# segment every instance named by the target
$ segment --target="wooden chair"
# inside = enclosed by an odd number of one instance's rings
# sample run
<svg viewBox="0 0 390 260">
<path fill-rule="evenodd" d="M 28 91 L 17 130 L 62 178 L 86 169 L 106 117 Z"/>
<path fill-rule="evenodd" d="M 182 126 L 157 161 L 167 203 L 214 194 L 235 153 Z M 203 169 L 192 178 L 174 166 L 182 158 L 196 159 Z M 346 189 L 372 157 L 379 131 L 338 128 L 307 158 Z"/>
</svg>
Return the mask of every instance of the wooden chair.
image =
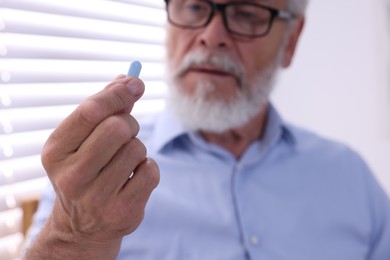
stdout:
<svg viewBox="0 0 390 260">
<path fill-rule="evenodd" d="M 38 206 L 39 200 L 39 198 L 35 197 L 31 197 L 33 198 L 24 199 L 21 204 L 22 209 L 23 213 L 22 224 L 22 229 L 24 236 L 26 235 L 28 230 L 32 223 L 34 214 L 36 211 Z"/>
</svg>

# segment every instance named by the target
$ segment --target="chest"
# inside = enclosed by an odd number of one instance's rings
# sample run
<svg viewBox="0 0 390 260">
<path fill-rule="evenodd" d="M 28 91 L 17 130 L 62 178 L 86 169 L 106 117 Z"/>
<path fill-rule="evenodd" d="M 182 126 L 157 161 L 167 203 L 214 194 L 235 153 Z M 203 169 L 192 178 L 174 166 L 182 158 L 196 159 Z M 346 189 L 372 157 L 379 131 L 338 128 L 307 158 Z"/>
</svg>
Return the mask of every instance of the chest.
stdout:
<svg viewBox="0 0 390 260">
<path fill-rule="evenodd" d="M 318 179 L 318 174 L 312 172 L 312 168 L 302 169 L 303 173 L 289 171 L 289 164 L 270 167 L 265 163 L 246 165 L 237 162 L 231 163 L 221 160 L 185 160 L 177 161 L 161 158 L 159 162 L 161 173 L 161 181 L 147 206 L 145 219 L 140 228 L 130 237 L 124 239 L 120 256 L 132 255 L 137 259 L 265 259 L 286 260 L 297 259 L 301 260 L 312 259 L 356 260 L 365 259 L 368 250 L 369 220 L 364 207 L 355 203 L 356 195 L 343 192 L 341 187 L 336 186 L 337 181 L 322 173 L 324 179 Z"/>
</svg>

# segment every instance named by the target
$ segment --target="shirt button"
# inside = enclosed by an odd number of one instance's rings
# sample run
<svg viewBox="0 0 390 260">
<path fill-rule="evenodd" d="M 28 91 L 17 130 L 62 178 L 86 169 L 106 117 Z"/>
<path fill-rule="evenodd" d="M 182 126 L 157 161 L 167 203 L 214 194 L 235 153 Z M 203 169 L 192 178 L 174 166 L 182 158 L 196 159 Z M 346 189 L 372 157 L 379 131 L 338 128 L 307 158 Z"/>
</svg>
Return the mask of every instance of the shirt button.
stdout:
<svg viewBox="0 0 390 260">
<path fill-rule="evenodd" d="M 242 163 L 240 162 L 236 164 L 236 169 L 237 171 L 241 171 L 243 167 Z"/>
<path fill-rule="evenodd" d="M 254 235 L 252 235 L 251 237 L 250 235 L 249 241 L 250 239 L 250 243 L 254 246 L 257 246 L 259 244 L 259 240 L 258 236 Z"/>
</svg>

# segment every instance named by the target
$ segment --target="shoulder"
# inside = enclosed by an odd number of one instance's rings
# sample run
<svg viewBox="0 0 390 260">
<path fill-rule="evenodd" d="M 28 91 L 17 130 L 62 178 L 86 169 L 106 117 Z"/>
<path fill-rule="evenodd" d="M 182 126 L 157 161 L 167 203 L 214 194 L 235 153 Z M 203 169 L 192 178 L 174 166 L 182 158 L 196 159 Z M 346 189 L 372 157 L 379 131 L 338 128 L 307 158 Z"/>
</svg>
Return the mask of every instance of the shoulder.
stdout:
<svg viewBox="0 0 390 260">
<path fill-rule="evenodd" d="M 293 145 L 291 145 L 288 153 L 285 158 L 293 169 L 300 169 L 305 172 L 309 173 L 313 177 L 318 178 L 326 182 L 334 183 L 338 182 L 346 184 L 355 184 L 361 187 L 373 186 L 377 186 L 375 177 L 367 163 L 358 152 L 349 146 L 339 141 L 324 137 L 306 129 L 291 125 L 285 125 L 286 129 L 288 129 L 289 133 L 293 138 Z"/>
<path fill-rule="evenodd" d="M 321 157 L 317 159 L 328 161 L 330 160 L 334 162 L 344 163 L 349 165 L 363 168 L 368 171 L 367 166 L 363 159 L 354 149 L 342 142 L 329 138 L 320 135 L 311 131 L 290 124 L 286 124 L 286 127 L 290 133 L 293 137 L 294 141 L 294 151 L 299 154 L 312 155 L 312 157 Z"/>
<path fill-rule="evenodd" d="M 386 209 L 390 210 L 389 200 L 382 187 L 371 170 L 369 166 L 360 154 L 346 144 L 319 135 L 310 131 L 289 124 L 287 127 L 295 139 L 295 143 L 292 149 L 292 156 L 290 167 L 292 165 L 303 172 L 305 172 L 317 181 L 335 190 L 341 191 L 344 195 L 348 193 L 353 194 L 355 198 L 361 197 L 361 201 L 366 200 L 367 204 L 384 203 Z"/>
<path fill-rule="evenodd" d="M 311 196 L 315 197 L 314 193 L 321 194 L 322 201 L 328 201 L 333 209 L 340 209 L 335 213 L 338 218 L 342 212 L 347 208 L 345 212 L 349 218 L 350 214 L 355 215 L 355 220 L 360 219 L 359 226 L 363 227 L 367 220 L 371 230 L 370 237 L 371 251 L 372 259 L 385 259 L 390 253 L 388 242 L 390 238 L 390 201 L 388 196 L 385 192 L 373 173 L 362 157 L 353 149 L 347 145 L 335 140 L 329 139 L 307 130 L 291 125 L 286 125 L 286 127 L 294 139 L 293 155 L 296 159 L 291 161 L 298 161 L 299 176 L 305 176 L 305 182 L 313 187 Z M 297 164 L 289 164 L 292 165 L 297 166 Z"/>
</svg>

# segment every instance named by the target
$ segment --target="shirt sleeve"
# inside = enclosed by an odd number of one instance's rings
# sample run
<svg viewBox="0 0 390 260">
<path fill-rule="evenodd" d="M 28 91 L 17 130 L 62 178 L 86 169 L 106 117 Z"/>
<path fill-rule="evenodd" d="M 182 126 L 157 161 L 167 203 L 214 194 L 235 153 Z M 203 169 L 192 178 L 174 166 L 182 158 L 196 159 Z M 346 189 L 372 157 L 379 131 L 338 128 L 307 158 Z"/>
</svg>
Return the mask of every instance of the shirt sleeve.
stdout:
<svg viewBox="0 0 390 260">
<path fill-rule="evenodd" d="M 390 260 L 390 201 L 388 196 L 382 189 L 375 179 L 371 180 L 371 190 L 370 194 L 371 198 L 371 212 L 372 218 L 373 232 L 371 242 L 371 248 L 369 254 L 368 260 Z"/>
</svg>

